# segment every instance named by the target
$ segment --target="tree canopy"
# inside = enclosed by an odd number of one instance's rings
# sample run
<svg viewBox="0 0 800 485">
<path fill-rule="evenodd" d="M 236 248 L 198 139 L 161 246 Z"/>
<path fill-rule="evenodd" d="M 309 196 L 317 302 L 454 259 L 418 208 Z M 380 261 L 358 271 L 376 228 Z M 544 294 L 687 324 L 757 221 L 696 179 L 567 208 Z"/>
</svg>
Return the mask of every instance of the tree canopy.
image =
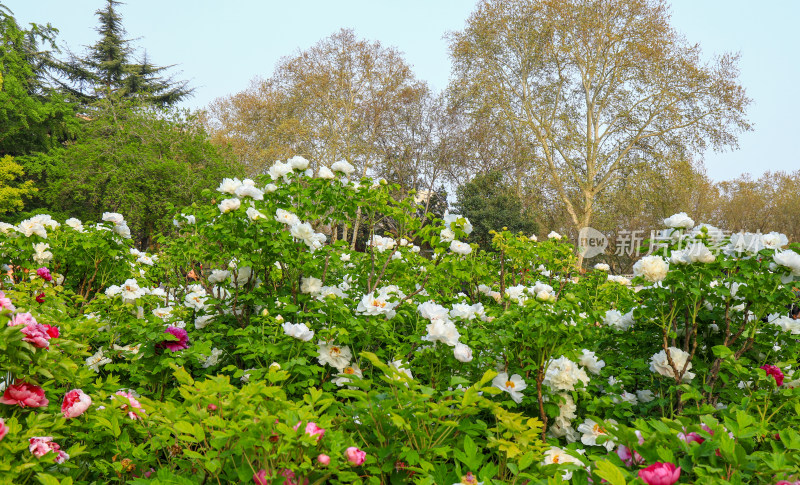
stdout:
<svg viewBox="0 0 800 485">
<path fill-rule="evenodd" d="M 708 63 L 701 60 L 700 46 L 690 44 L 670 27 L 667 3 L 662 0 L 483 0 L 469 19 L 465 29 L 450 36 L 454 78 L 449 88 L 451 99 L 476 120 L 491 120 L 514 131 L 517 138 L 528 140 L 537 169 L 547 173 L 576 231 L 592 223 L 596 199 L 632 167 L 649 164 L 660 165 L 679 148 L 701 151 L 708 145 L 719 149 L 735 145 L 737 133 L 750 128 L 744 114 L 749 101 L 738 82 L 737 55 L 725 54 Z"/>
</svg>

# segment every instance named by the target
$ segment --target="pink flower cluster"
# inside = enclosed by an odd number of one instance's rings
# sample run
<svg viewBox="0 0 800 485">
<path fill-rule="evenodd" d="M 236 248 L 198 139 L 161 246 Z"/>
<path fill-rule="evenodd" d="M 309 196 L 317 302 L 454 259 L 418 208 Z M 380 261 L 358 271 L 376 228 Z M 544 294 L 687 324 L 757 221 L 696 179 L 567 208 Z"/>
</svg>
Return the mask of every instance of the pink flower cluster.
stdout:
<svg viewBox="0 0 800 485">
<path fill-rule="evenodd" d="M 784 375 L 778 367 L 774 365 L 764 365 L 760 367 L 760 368 L 766 371 L 767 376 L 772 376 L 775 380 L 778 387 L 782 386 L 784 381 Z"/>
<path fill-rule="evenodd" d="M 286 479 L 282 482 L 287 485 L 301 485 L 301 482 L 293 471 L 287 468 L 278 474 Z M 269 482 L 267 476 L 267 471 L 264 469 L 260 469 L 257 473 L 253 475 L 254 483 L 257 485 L 267 485 Z M 309 483 L 308 479 L 303 479 L 302 485 L 306 485 Z"/>
<path fill-rule="evenodd" d="M 634 463 L 640 465 L 645 462 L 644 458 L 639 453 L 624 445 L 620 445 L 617 449 L 616 452 L 620 459 L 630 468 Z M 642 445 L 645 441 L 640 431 L 636 430 L 635 432 L 638 439 L 638 444 Z"/>
<path fill-rule="evenodd" d="M 16 313 L 9 322 L 7 326 L 22 326 L 21 331 L 25 336 L 22 340 L 29 343 L 38 348 L 49 349 L 49 340 L 52 338 L 58 338 L 60 334 L 58 327 L 38 323 L 31 313 Z"/>
<path fill-rule="evenodd" d="M 43 388 L 24 382 L 17 382 L 7 387 L 2 397 L 0 397 L 0 404 L 17 405 L 21 407 L 44 407 L 48 405 L 49 401 L 45 398 Z"/>
<path fill-rule="evenodd" d="M 52 441 L 53 437 L 34 437 L 29 439 L 29 450 L 35 457 L 40 458 L 52 451 L 57 454 L 54 460 L 57 464 L 64 463 L 70 456 L 62 450 L 58 444 Z"/>
<path fill-rule="evenodd" d="M 1 440 L 5 437 L 9 430 L 9 427 L 7 426 L 2 418 L 0 418 L 0 440 Z"/>
</svg>

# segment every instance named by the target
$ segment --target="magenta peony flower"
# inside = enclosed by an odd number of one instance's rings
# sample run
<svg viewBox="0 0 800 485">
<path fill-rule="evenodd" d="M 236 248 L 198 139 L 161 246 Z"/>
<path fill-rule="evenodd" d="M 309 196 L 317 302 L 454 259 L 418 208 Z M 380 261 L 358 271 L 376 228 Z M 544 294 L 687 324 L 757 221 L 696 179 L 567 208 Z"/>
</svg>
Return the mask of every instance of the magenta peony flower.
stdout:
<svg viewBox="0 0 800 485">
<path fill-rule="evenodd" d="M 253 479 L 255 484 L 258 485 L 267 485 L 266 470 L 264 469 L 260 469 L 257 473 L 253 475 Z"/>
<path fill-rule="evenodd" d="M 38 348 L 49 349 L 49 344 L 50 336 L 45 326 L 40 324 L 28 324 L 21 329 L 21 331 L 26 337 L 22 340 L 31 344 Z"/>
<path fill-rule="evenodd" d="M 365 461 L 366 456 L 366 452 L 363 451 L 356 447 L 348 447 L 345 452 L 346 457 L 349 463 L 353 465 L 358 466 L 362 465 Z"/>
<path fill-rule="evenodd" d="M 29 325 L 38 323 L 31 313 L 27 312 L 22 313 L 15 313 L 9 322 L 7 326 Z"/>
<path fill-rule="evenodd" d="M 4 292 L 0 291 L 0 310 L 4 310 L 15 311 L 16 309 L 9 298 L 5 296 Z"/>
<path fill-rule="evenodd" d="M 49 401 L 45 398 L 43 388 L 24 382 L 11 384 L 5 391 L 2 397 L 0 397 L 0 404 L 17 405 L 21 407 L 44 407 L 48 405 Z"/>
<path fill-rule="evenodd" d="M 325 454 L 319 454 L 317 458 L 317 462 L 318 462 L 320 466 L 325 467 L 329 465 L 330 463 L 330 456 L 329 456 Z"/>
<path fill-rule="evenodd" d="M 188 335 L 187 330 L 172 326 L 170 326 L 164 331 L 177 338 L 177 341 L 173 340 L 165 340 L 158 344 L 157 347 L 162 348 L 166 348 L 173 352 L 183 350 L 189 348 L 188 339 Z"/>
<path fill-rule="evenodd" d="M 669 463 L 656 462 L 648 467 L 639 471 L 639 477 L 649 485 L 671 485 L 675 483 L 679 480 L 681 468 Z"/>
<path fill-rule="evenodd" d="M 50 272 L 48 268 L 44 267 L 42 267 L 37 269 L 37 275 L 43 279 L 48 282 L 52 281 L 52 277 Z"/>
<path fill-rule="evenodd" d="M 7 426 L 2 418 L 0 418 L 0 440 L 1 440 L 5 437 L 9 430 L 9 427 Z"/>
<path fill-rule="evenodd" d="M 780 369 L 776 366 L 772 365 L 764 365 L 759 367 L 767 372 L 766 373 L 769 377 L 770 375 L 775 379 L 777 387 L 783 385 L 784 379 L 784 375 Z"/>
<path fill-rule="evenodd" d="M 80 389 L 73 389 L 66 394 L 62 402 L 61 411 L 66 419 L 70 419 L 81 415 L 89 408 L 92 403 L 91 398 Z"/>
</svg>

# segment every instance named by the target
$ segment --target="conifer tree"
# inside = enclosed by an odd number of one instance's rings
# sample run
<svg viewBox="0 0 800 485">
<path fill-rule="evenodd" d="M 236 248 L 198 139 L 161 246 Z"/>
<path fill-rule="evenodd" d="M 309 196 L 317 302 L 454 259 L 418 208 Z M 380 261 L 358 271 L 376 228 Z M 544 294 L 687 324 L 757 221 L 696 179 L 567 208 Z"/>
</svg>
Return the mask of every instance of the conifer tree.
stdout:
<svg viewBox="0 0 800 485">
<path fill-rule="evenodd" d="M 68 61 L 57 63 L 53 66 L 59 75 L 58 84 L 67 92 L 86 105 L 101 100 L 116 102 L 122 100 L 136 100 L 149 104 L 161 106 L 171 106 L 192 93 L 187 81 L 176 81 L 171 77 L 163 77 L 164 72 L 173 66 L 157 67 L 149 61 L 146 52 L 134 62 L 135 51 L 131 46 L 131 40 L 125 38 L 126 32 L 122 24 L 122 19 L 117 10 L 121 2 L 114 0 L 107 0 L 106 7 L 95 12 L 100 21 L 97 30 L 101 39 L 88 49 L 84 57 L 72 56 Z"/>
</svg>

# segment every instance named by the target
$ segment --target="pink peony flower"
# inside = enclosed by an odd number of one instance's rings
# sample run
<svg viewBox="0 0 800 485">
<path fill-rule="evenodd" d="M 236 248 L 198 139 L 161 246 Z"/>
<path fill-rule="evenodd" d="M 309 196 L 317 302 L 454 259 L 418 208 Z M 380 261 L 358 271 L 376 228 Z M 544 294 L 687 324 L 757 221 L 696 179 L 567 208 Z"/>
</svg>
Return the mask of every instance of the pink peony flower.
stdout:
<svg viewBox="0 0 800 485">
<path fill-rule="evenodd" d="M 130 402 L 131 407 L 139 410 L 143 413 L 146 412 L 142 409 L 141 404 L 132 393 L 120 390 L 114 394 L 127 398 Z M 134 411 L 130 411 L 127 413 L 130 418 L 134 420 L 139 419 L 139 415 Z M 120 409 L 125 410 L 129 408 L 127 404 L 120 405 Z"/>
<path fill-rule="evenodd" d="M 643 464 L 645 460 L 639 453 L 631 449 L 624 445 L 619 445 L 616 451 L 617 454 L 620 458 L 626 465 L 626 466 L 631 467 L 635 463 L 639 465 Z"/>
<path fill-rule="evenodd" d="M 60 464 L 69 459 L 69 455 L 60 448 L 60 445 L 52 441 L 53 437 L 33 437 L 29 439 L 29 450 L 35 457 L 40 458 L 52 451 L 56 454 L 54 461 L 55 463 Z"/>
<path fill-rule="evenodd" d="M 346 457 L 349 463 L 353 465 L 358 466 L 362 465 L 365 461 L 366 456 L 366 452 L 363 451 L 356 447 L 348 447 L 345 452 Z"/>
<path fill-rule="evenodd" d="M 0 418 L 0 440 L 1 440 L 5 437 L 9 430 L 9 427 L 7 426 L 2 418 Z"/>
<path fill-rule="evenodd" d="M 49 349 L 49 344 L 50 336 L 47 331 L 48 330 L 44 325 L 38 324 L 28 324 L 21 329 L 21 331 L 25 336 L 22 340 L 31 344 L 38 348 Z"/>
<path fill-rule="evenodd" d="M 769 377 L 770 375 L 775 379 L 777 387 L 783 385 L 784 379 L 784 375 L 780 369 L 776 366 L 772 365 L 764 365 L 759 367 L 767 372 L 766 373 Z"/>
<path fill-rule="evenodd" d="M 31 313 L 26 312 L 24 313 L 16 313 L 9 322 L 8 325 L 9 326 L 25 325 L 36 324 L 38 323 Z"/>
<path fill-rule="evenodd" d="M 0 404 L 17 405 L 21 407 L 44 407 L 48 405 L 49 401 L 45 398 L 43 388 L 24 382 L 11 384 L 5 391 L 2 397 L 0 397 Z"/>
<path fill-rule="evenodd" d="M 60 449 L 60 446 L 54 442 L 52 437 L 33 437 L 29 439 L 29 450 L 35 457 L 40 458 L 51 451 L 56 451 Z"/>
<path fill-rule="evenodd" d="M 678 437 L 682 440 L 688 444 L 695 442 L 699 444 L 703 443 L 706 440 L 696 432 L 691 432 L 687 434 L 685 433 L 678 433 Z"/>
<path fill-rule="evenodd" d="M 5 296 L 4 292 L 0 291 L 0 310 L 4 310 L 15 311 L 16 309 L 9 298 Z"/>
<path fill-rule="evenodd" d="M 37 275 L 43 279 L 48 282 L 52 281 L 52 277 L 50 272 L 48 268 L 44 267 L 42 267 L 37 269 Z"/>
<path fill-rule="evenodd" d="M 282 471 L 279 475 L 285 477 L 284 484 L 289 485 L 301 485 L 301 483 L 296 477 L 295 473 L 291 470 L 287 468 Z M 308 479 L 304 479 L 302 485 L 308 485 Z"/>
<path fill-rule="evenodd" d="M 319 427 L 313 422 L 308 422 L 305 428 L 305 433 L 311 436 L 317 436 L 317 442 L 324 436 L 325 430 Z"/>
<path fill-rule="evenodd" d="M 156 346 L 162 348 L 166 348 L 173 352 L 183 350 L 189 348 L 188 339 L 188 335 L 187 330 L 172 326 L 170 326 L 164 331 L 177 338 L 177 341 L 173 340 L 165 340 Z"/>
<path fill-rule="evenodd" d="M 38 303 L 44 303 L 45 299 L 45 295 L 44 293 L 40 293 L 35 299 L 37 302 Z"/>
<path fill-rule="evenodd" d="M 669 463 L 656 462 L 648 467 L 639 471 L 639 477 L 649 485 L 671 485 L 675 483 L 679 480 L 681 468 Z"/>
<path fill-rule="evenodd" d="M 62 402 L 61 411 L 66 419 L 70 419 L 81 415 L 89 408 L 92 403 L 91 398 L 80 389 L 73 389 L 66 394 Z"/>
<path fill-rule="evenodd" d="M 317 458 L 317 462 L 318 462 L 320 466 L 325 467 L 329 465 L 330 463 L 330 456 L 329 456 L 325 454 L 319 454 Z"/>
<path fill-rule="evenodd" d="M 267 485 L 267 480 L 266 475 L 267 473 L 265 469 L 260 469 L 257 473 L 253 475 L 253 479 L 255 484 L 258 485 Z"/>
</svg>

